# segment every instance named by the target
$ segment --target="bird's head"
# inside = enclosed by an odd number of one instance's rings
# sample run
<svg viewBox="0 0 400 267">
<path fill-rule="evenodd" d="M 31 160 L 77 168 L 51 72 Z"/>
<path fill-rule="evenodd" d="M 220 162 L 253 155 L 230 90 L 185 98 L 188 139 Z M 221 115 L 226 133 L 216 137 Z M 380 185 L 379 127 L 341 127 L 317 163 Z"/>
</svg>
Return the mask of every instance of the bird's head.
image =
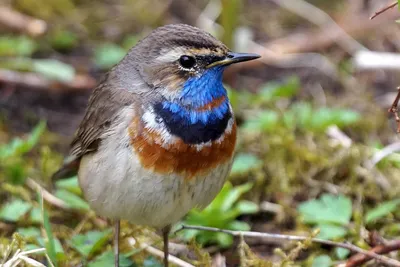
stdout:
<svg viewBox="0 0 400 267">
<path fill-rule="evenodd" d="M 221 85 L 222 87 L 222 74 L 225 67 L 231 64 L 250 60 L 258 58 L 257 54 L 235 53 L 231 52 L 223 43 L 219 41 L 210 34 L 197 28 L 183 24 L 172 24 L 156 29 L 134 47 L 125 59 L 129 60 L 134 59 L 135 66 L 138 70 L 142 79 L 149 85 L 167 99 L 172 101 L 177 99 L 184 100 L 185 96 L 189 97 L 188 102 L 194 100 L 189 96 L 202 98 L 201 95 L 207 91 L 212 94 L 213 89 Z M 197 99 L 201 102 L 202 99 Z"/>
<path fill-rule="evenodd" d="M 150 95 L 152 113 L 161 118 L 170 133 L 180 136 L 185 142 L 192 143 L 204 142 L 218 138 L 224 130 L 232 116 L 227 93 L 222 83 L 222 75 L 225 68 L 231 64 L 260 58 L 257 54 L 233 53 L 221 42 L 208 33 L 192 26 L 181 24 L 172 24 L 156 29 L 133 48 L 117 67 L 126 84 L 127 78 L 132 82 L 129 86 L 143 95 Z M 188 132 L 189 127 L 192 132 L 188 133 L 190 137 L 182 137 L 182 132 Z M 135 69 L 135 75 L 130 74 L 126 69 Z M 140 92 L 142 87 L 150 91 Z M 145 83 L 141 86 L 137 83 Z"/>
</svg>

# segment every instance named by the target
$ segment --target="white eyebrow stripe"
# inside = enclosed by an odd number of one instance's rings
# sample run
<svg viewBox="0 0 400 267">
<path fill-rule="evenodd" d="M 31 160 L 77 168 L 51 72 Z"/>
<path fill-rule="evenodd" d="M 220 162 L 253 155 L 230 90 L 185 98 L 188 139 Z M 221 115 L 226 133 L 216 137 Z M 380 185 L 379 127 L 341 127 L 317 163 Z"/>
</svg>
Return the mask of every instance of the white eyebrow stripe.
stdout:
<svg viewBox="0 0 400 267">
<path fill-rule="evenodd" d="M 177 47 L 171 50 L 169 49 L 164 49 L 161 51 L 161 55 L 156 58 L 157 61 L 162 62 L 172 62 L 178 60 L 180 57 L 181 56 L 185 54 L 189 54 L 189 52 L 185 47 L 181 46 L 179 47 Z M 166 50 L 168 51 L 165 51 Z"/>
<path fill-rule="evenodd" d="M 179 46 L 172 49 L 165 48 L 160 51 L 160 56 L 157 57 L 156 60 L 161 63 L 171 62 L 176 61 L 183 55 L 193 56 L 200 55 L 198 56 L 204 55 L 206 56 L 210 54 L 210 53 L 217 56 L 223 56 L 224 52 L 223 51 L 219 49 L 216 51 L 210 51 L 210 50 L 206 48 L 194 49 L 188 49 L 188 47 L 183 46 Z"/>
</svg>

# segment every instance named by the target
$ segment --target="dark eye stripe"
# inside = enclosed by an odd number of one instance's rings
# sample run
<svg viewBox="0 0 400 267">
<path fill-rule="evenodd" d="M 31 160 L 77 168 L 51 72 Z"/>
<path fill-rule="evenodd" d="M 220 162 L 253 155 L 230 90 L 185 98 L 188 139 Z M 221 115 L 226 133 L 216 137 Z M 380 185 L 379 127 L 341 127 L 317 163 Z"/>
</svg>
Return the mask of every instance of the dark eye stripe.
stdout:
<svg viewBox="0 0 400 267">
<path fill-rule="evenodd" d="M 217 61 L 223 60 L 226 57 L 224 56 L 208 55 L 197 55 L 196 58 L 197 60 L 205 63 L 205 65 L 207 65 Z"/>
</svg>

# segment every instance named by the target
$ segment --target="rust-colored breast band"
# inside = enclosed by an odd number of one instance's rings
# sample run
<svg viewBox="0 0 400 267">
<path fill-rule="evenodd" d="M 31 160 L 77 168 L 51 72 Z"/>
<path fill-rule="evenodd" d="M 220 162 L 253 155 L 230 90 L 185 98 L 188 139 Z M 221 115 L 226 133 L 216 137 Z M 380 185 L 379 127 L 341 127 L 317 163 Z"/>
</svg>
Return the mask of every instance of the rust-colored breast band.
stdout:
<svg viewBox="0 0 400 267">
<path fill-rule="evenodd" d="M 204 111 L 211 110 L 218 107 L 226 100 L 226 96 L 222 96 L 218 98 L 217 98 L 214 100 L 205 105 L 198 108 L 197 111 Z"/>
<path fill-rule="evenodd" d="M 219 165 L 228 161 L 232 158 L 235 146 L 236 138 L 236 124 L 233 123 L 231 131 L 225 134 L 222 141 L 215 141 L 208 145 L 204 145 L 200 150 L 194 145 L 185 144 L 181 139 L 176 142 L 164 147 L 160 145 L 161 137 L 158 133 L 149 131 L 145 128 L 140 132 L 136 130 L 141 128 L 141 121 L 136 118 L 132 122 L 129 128 L 129 132 L 134 152 L 138 157 L 144 168 L 149 169 L 157 173 L 163 174 L 178 173 L 189 179 L 208 172 Z"/>
</svg>

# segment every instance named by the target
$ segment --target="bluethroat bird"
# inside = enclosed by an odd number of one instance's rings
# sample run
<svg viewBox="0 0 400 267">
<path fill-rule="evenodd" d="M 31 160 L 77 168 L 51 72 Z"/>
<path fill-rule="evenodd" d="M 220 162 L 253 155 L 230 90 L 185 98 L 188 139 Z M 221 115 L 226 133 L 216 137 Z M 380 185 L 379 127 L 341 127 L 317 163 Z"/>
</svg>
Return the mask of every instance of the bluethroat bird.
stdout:
<svg viewBox="0 0 400 267">
<path fill-rule="evenodd" d="M 151 226 L 162 230 L 164 242 L 164 264 L 168 267 L 168 236 L 171 224 L 175 223 L 188 213 L 194 207 L 203 208 L 211 202 L 223 186 L 231 167 L 236 138 L 236 124 L 227 93 L 222 83 L 223 70 L 231 64 L 256 59 L 260 55 L 243 53 L 234 53 L 210 34 L 189 25 L 178 24 L 164 26 L 155 30 L 133 47 L 121 61 L 109 71 L 91 95 L 85 115 L 73 139 L 69 156 L 62 167 L 52 178 L 56 179 L 66 177 L 76 173 L 85 198 L 96 213 L 115 221 L 114 245 L 115 259 L 115 266 L 118 266 L 118 248 L 120 219 L 124 219 L 134 224 Z"/>
</svg>

